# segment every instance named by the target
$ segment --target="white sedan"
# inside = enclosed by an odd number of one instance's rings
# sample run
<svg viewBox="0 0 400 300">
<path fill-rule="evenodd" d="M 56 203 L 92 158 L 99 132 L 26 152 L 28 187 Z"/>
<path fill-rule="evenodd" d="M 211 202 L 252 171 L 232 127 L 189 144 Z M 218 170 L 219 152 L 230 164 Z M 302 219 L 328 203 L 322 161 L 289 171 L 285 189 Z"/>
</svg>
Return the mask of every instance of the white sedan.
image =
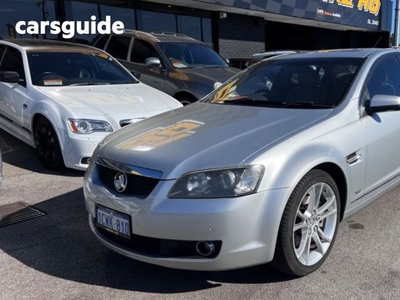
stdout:
<svg viewBox="0 0 400 300">
<path fill-rule="evenodd" d="M 11 134 L 37 149 L 40 161 L 51 171 L 64 167 L 85 170 L 95 147 L 106 135 L 124 126 L 182 106 L 177 100 L 140 82 L 119 63 L 105 52 L 88 46 L 57 41 L 15 39 L 17 40 L 0 40 L 0 127 Z"/>
</svg>

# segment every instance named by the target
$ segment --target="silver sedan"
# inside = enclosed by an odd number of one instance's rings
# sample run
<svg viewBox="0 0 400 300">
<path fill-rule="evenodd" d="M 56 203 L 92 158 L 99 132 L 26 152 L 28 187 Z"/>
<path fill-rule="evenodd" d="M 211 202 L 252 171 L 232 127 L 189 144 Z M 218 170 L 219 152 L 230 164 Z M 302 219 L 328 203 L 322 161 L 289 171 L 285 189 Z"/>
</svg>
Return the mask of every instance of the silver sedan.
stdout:
<svg viewBox="0 0 400 300">
<path fill-rule="evenodd" d="M 299 53 L 276 57 L 258 63 L 235 76 L 200 101 L 188 106 L 156 116 L 118 131 L 108 136 L 98 145 L 85 176 L 84 191 L 90 226 L 95 235 L 105 246 L 134 259 L 167 267 L 197 270 L 226 270 L 271 262 L 278 270 L 296 276 L 304 276 L 318 269 L 329 255 L 335 240 L 339 222 L 360 210 L 398 183 L 400 178 L 400 51 L 393 49 L 365 49 Z"/>
</svg>

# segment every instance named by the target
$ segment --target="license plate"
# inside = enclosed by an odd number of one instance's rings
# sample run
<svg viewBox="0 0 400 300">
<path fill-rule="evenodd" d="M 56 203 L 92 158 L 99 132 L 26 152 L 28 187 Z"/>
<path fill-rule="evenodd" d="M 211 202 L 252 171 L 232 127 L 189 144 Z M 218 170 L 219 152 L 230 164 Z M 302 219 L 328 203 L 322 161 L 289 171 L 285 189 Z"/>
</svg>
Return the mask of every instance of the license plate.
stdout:
<svg viewBox="0 0 400 300">
<path fill-rule="evenodd" d="M 115 211 L 110 209 L 97 206 L 97 225 L 102 228 L 112 233 L 125 238 L 130 238 L 130 219 L 128 215 L 121 213 Z"/>
</svg>

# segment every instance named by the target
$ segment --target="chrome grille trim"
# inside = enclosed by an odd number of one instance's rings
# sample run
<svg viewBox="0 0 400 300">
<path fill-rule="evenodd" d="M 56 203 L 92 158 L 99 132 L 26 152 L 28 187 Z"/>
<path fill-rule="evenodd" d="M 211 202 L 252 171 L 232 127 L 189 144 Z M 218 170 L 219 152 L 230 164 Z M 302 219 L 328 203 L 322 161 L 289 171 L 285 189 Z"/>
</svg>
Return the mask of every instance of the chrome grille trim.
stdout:
<svg viewBox="0 0 400 300">
<path fill-rule="evenodd" d="M 120 123 L 120 127 L 123 127 L 131 124 L 134 123 L 141 121 L 145 119 L 145 117 L 140 117 L 142 118 L 136 118 L 128 119 L 120 120 L 119 125 Z"/>
<path fill-rule="evenodd" d="M 117 171 L 128 173 L 134 175 L 147 177 L 155 179 L 161 179 L 163 174 L 163 172 L 155 170 L 143 168 L 135 166 L 129 165 L 104 158 L 98 157 L 96 161 L 96 163 L 107 168 L 113 169 Z"/>
</svg>

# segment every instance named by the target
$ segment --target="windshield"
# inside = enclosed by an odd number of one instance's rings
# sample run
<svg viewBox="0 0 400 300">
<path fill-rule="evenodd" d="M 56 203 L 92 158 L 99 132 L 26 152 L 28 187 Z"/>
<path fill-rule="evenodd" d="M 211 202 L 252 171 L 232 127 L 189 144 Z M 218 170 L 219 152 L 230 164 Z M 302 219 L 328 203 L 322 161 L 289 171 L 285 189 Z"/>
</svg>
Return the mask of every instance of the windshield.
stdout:
<svg viewBox="0 0 400 300">
<path fill-rule="evenodd" d="M 332 58 L 318 59 L 314 58 L 280 59 L 278 58 L 257 64 L 257 65 L 241 73 L 212 93 L 202 101 L 220 104 L 297 108 L 331 108 L 337 106 L 344 97 L 364 59 Z"/>
<path fill-rule="evenodd" d="M 138 82 L 131 75 L 112 58 L 106 54 L 101 52 L 36 52 L 38 53 L 29 52 L 28 57 L 31 77 L 33 85 L 44 86 L 88 85 L 118 84 L 129 83 L 134 83 Z"/>
<path fill-rule="evenodd" d="M 226 61 L 213 50 L 205 44 L 195 43 L 160 43 L 159 45 L 171 63 L 175 68 L 184 68 L 207 67 L 227 67 L 228 65 Z"/>
</svg>

